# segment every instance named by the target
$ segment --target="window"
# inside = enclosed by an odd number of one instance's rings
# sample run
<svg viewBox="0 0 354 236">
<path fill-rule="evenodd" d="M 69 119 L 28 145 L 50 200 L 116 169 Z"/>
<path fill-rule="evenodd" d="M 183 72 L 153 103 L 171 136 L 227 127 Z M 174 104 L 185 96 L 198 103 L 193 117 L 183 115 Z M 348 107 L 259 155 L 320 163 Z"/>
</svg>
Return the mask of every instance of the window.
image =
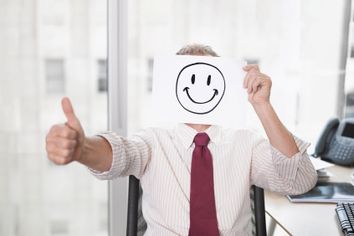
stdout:
<svg viewBox="0 0 354 236">
<path fill-rule="evenodd" d="M 134 0 L 129 2 L 128 40 L 129 50 L 128 70 L 129 96 L 129 134 L 144 127 L 152 121 L 151 108 L 151 77 L 152 57 L 156 56 L 173 55 L 184 45 L 190 43 L 199 43 L 210 45 L 220 56 L 238 59 L 245 59 L 251 62 L 258 62 L 262 71 L 270 76 L 273 82 L 271 99 L 277 113 L 288 129 L 309 142 L 316 143 L 317 138 L 327 120 L 338 115 L 338 93 L 344 93 L 339 88 L 339 74 L 342 69 L 338 66 L 341 59 L 340 47 L 342 43 L 342 37 L 328 36 L 326 32 L 342 32 L 343 27 L 344 5 L 339 6 L 334 3 L 327 2 L 320 11 L 316 11 L 316 19 L 324 19 L 316 22 L 312 11 L 316 9 L 311 3 L 289 2 L 280 3 L 276 1 L 265 2 L 258 0 L 247 2 L 227 1 L 223 2 L 209 1 L 201 6 L 200 1 L 171 1 L 154 0 L 147 3 L 143 1 Z M 253 110 L 249 109 L 246 114 L 249 127 L 263 132 L 262 127 Z M 326 18 L 328 14 L 335 17 Z M 326 48 L 325 54 L 322 48 Z"/>
<path fill-rule="evenodd" d="M 62 59 L 46 59 L 45 62 L 46 84 L 46 88 L 47 94 L 64 94 L 65 90 L 65 77 L 64 64 L 64 60 Z"/>
<path fill-rule="evenodd" d="M 352 9 L 351 16 L 351 20 L 349 23 L 349 33 L 348 42 L 349 54 L 346 61 L 346 68 L 345 73 L 346 71 L 345 78 L 346 76 L 345 83 L 345 114 L 344 112 L 345 117 L 350 118 L 354 118 L 354 78 L 353 80 L 354 72 L 354 22 L 353 15 L 354 17 L 353 7 Z"/>
<path fill-rule="evenodd" d="M 98 92 L 107 92 L 108 90 L 107 85 L 108 87 L 107 78 L 107 64 L 105 59 L 101 59 L 97 60 L 97 68 L 98 86 Z"/>
<path fill-rule="evenodd" d="M 49 165 L 44 145 L 46 135 L 51 125 L 65 122 L 60 103 L 61 96 L 67 96 L 71 98 L 75 111 L 88 136 L 107 129 L 107 95 L 97 93 L 97 75 L 96 64 L 97 58 L 107 58 L 107 2 L 98 0 L 83 1 L 29 0 L 25 3 L 18 1 L 5 1 L 0 3 L 2 21 L 0 29 L 1 40 L 0 47 L 0 71 L 2 83 L 0 87 L 0 229 L 0 235 L 13 236 L 23 235 L 30 236 L 108 236 L 107 182 L 97 180 L 87 172 L 87 168 L 77 163 L 72 163 L 66 166 Z"/>
</svg>

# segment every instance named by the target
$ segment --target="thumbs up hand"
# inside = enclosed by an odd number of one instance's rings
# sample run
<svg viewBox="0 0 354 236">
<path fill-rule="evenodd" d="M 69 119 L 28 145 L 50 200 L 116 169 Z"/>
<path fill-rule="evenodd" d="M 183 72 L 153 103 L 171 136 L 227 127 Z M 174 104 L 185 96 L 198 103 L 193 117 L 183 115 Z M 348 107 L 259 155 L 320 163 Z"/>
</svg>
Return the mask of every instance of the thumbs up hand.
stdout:
<svg viewBox="0 0 354 236">
<path fill-rule="evenodd" d="M 46 138 L 46 149 L 49 159 L 55 163 L 60 165 L 64 165 L 69 163 L 73 161 L 78 161 L 82 158 L 84 144 L 85 140 L 85 135 L 79 120 L 75 114 L 69 98 L 62 98 L 62 108 L 67 120 L 66 124 L 57 124 L 52 126 Z"/>
</svg>

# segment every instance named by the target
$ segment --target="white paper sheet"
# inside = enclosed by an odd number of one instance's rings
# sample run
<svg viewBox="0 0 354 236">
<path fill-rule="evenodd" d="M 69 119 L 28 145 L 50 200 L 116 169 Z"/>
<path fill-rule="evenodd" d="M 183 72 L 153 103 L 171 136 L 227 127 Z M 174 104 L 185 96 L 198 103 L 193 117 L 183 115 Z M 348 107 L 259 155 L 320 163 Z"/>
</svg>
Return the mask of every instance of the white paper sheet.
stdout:
<svg viewBox="0 0 354 236">
<path fill-rule="evenodd" d="M 225 127 L 240 128 L 245 126 L 247 99 L 247 93 L 242 86 L 245 73 L 242 69 L 244 62 L 225 58 L 215 57 L 193 56 L 179 56 L 159 57 L 154 58 L 153 87 L 153 110 L 156 123 L 171 123 L 175 122 L 199 124 L 208 124 L 221 125 Z"/>
<path fill-rule="evenodd" d="M 310 156 L 310 159 L 316 171 L 317 170 L 318 170 L 326 168 L 333 166 L 334 166 L 334 164 L 324 161 L 318 158 L 313 158 L 315 157 Z"/>
</svg>

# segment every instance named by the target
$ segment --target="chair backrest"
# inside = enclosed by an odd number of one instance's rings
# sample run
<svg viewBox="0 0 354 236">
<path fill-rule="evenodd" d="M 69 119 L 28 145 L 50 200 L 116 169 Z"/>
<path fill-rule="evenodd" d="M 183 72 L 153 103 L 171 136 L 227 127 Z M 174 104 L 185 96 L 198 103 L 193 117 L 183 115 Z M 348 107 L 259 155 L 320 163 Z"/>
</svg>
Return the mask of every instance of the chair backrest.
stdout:
<svg viewBox="0 0 354 236">
<path fill-rule="evenodd" d="M 142 216 L 141 209 L 141 199 L 142 191 L 140 187 L 139 180 L 133 176 L 129 176 L 128 208 L 127 227 L 126 236 L 142 236 L 146 229 L 146 223 Z M 264 203 L 264 189 L 254 186 L 252 186 L 250 190 L 251 206 L 253 214 L 252 221 L 254 227 L 252 231 L 253 235 L 258 236 L 266 236 L 265 206 Z"/>
</svg>

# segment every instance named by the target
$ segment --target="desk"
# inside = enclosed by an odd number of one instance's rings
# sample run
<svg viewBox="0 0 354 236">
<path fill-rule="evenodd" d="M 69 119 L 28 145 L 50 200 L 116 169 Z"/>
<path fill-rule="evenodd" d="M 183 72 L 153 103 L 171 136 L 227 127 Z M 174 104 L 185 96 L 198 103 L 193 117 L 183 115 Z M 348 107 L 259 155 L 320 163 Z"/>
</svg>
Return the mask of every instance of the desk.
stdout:
<svg viewBox="0 0 354 236">
<path fill-rule="evenodd" d="M 335 208 L 336 204 L 320 203 L 292 203 L 284 196 L 266 191 L 265 194 L 265 203 L 266 213 L 274 220 L 276 224 L 283 228 L 288 234 L 297 236 L 330 235 L 330 236 L 343 235 L 336 218 Z M 351 175 L 353 168 L 334 166 L 327 169 L 334 175 L 330 181 L 337 182 L 345 182 L 343 181 L 351 182 Z"/>
</svg>

